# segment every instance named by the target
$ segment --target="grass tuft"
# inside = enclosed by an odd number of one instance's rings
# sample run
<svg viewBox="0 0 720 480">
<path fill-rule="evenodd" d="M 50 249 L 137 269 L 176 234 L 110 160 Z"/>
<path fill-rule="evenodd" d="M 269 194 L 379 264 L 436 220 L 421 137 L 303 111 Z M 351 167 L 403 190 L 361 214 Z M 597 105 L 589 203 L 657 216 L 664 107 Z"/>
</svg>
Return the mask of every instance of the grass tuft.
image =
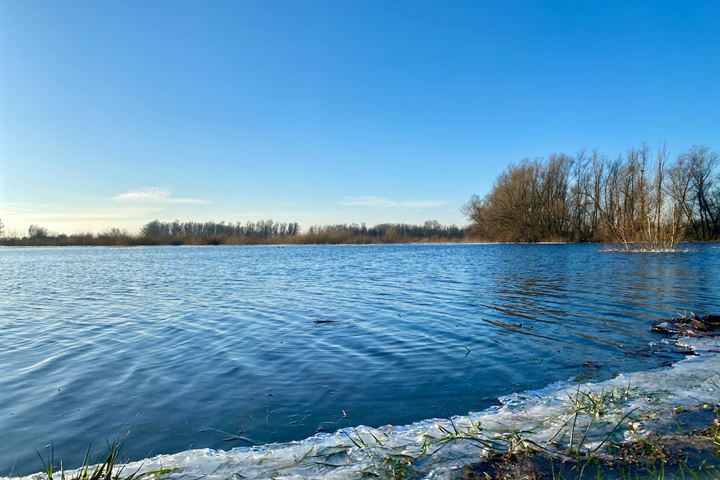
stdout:
<svg viewBox="0 0 720 480">
<path fill-rule="evenodd" d="M 43 465 L 42 472 L 47 480 L 136 480 L 156 478 L 175 471 L 177 469 L 163 468 L 139 474 L 139 469 L 129 474 L 124 474 L 125 466 L 119 459 L 123 446 L 124 440 L 109 443 L 105 454 L 99 458 L 94 463 L 90 461 L 90 445 L 83 459 L 82 466 L 69 472 L 65 470 L 62 461 L 55 467 L 54 449 L 52 445 L 50 458 L 46 460 L 36 451 Z"/>
</svg>

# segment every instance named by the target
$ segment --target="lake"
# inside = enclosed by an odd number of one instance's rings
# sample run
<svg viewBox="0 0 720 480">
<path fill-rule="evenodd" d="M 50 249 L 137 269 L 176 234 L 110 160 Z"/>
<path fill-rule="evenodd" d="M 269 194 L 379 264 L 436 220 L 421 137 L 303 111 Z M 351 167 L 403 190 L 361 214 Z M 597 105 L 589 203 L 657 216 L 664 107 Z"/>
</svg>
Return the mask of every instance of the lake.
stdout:
<svg viewBox="0 0 720 480">
<path fill-rule="evenodd" d="M 720 302 L 720 248 L 717 244 L 684 245 L 678 253 L 651 254 L 606 252 L 600 244 L 573 245 L 418 245 L 94 248 L 0 248 L 0 475 L 28 474 L 43 468 L 35 449 L 47 458 L 51 446 L 67 468 L 79 465 L 90 442 L 100 452 L 107 441 L 126 436 L 124 455 L 133 460 L 201 448 L 225 449 L 296 440 L 350 426 L 407 425 L 427 419 L 481 411 L 498 404 L 498 396 L 541 389 L 560 381 L 603 382 L 618 374 L 664 367 L 685 357 L 673 344 L 650 330 L 651 323 L 683 312 L 718 313 Z"/>
</svg>

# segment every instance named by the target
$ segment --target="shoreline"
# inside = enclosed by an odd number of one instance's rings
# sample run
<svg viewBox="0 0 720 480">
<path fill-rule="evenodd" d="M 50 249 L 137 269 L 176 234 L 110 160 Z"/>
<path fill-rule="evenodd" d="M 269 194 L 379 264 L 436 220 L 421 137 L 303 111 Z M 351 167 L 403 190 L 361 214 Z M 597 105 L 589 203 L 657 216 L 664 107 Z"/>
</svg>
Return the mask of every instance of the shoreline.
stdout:
<svg viewBox="0 0 720 480">
<path fill-rule="evenodd" d="M 63 245 L 41 244 L 34 245 L 22 244 L 14 245 L 0 244 L 0 249 L 27 248 L 119 248 L 176 247 L 180 248 L 213 247 L 285 247 L 318 246 L 384 246 L 415 245 L 426 246 L 437 245 L 441 246 L 458 245 L 462 246 L 475 245 L 484 245 L 495 246 L 499 245 L 530 246 L 540 245 L 544 246 L 559 245 L 622 245 L 612 242 L 590 241 L 566 242 L 562 241 L 554 242 L 511 242 L 459 241 L 409 241 L 407 242 L 378 242 L 356 243 L 304 243 L 300 242 L 286 243 L 240 243 L 198 244 L 193 243 L 183 244 L 164 243 L 160 244 L 149 243 L 121 245 L 83 244 L 71 244 Z M 716 239 L 707 241 L 688 241 L 682 242 L 677 246 L 686 245 L 693 245 L 720 244 Z M 634 250 L 628 252 L 656 253 L 663 250 Z M 610 249 L 609 251 L 623 251 L 623 249 Z M 639 242 L 630 245 L 645 245 Z"/>
<path fill-rule="evenodd" d="M 720 474 L 720 336 L 716 333 L 718 317 L 698 317 L 690 316 L 654 324 L 653 329 L 670 336 L 669 340 L 688 355 L 668 366 L 630 373 L 621 373 L 608 380 L 596 382 L 558 382 L 537 390 L 520 392 L 499 398 L 500 405 L 458 416 L 422 420 L 408 425 L 373 427 L 359 425 L 338 430 L 333 433 L 319 433 L 303 440 L 221 450 L 199 449 L 155 456 L 122 465 L 126 474 L 137 473 L 139 478 L 173 478 L 202 477 L 212 480 L 238 475 L 244 478 L 426 478 L 548 478 L 597 478 L 623 478 L 650 475 L 661 467 L 662 471 L 701 472 L 701 478 Z M 47 474 L 37 473 L 18 478 L 26 480 L 47 479 Z"/>
</svg>

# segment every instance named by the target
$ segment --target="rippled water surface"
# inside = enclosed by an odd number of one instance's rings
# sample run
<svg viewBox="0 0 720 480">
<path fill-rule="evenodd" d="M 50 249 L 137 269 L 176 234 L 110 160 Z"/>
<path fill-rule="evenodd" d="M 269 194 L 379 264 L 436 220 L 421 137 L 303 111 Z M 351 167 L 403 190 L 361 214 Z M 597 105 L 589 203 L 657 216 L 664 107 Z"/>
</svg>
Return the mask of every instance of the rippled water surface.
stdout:
<svg viewBox="0 0 720 480">
<path fill-rule="evenodd" d="M 134 459 L 200 447 L 227 448 L 305 438 L 319 431 L 334 431 L 345 426 L 400 424 L 480 410 L 496 403 L 497 397 L 569 379 L 601 381 L 617 373 L 648 369 L 676 361 L 680 354 L 649 330 L 651 322 L 684 311 L 717 312 L 720 302 L 720 248 L 712 245 L 689 246 L 685 252 L 672 254 L 626 254 L 603 252 L 598 245 L 402 245 L 398 246 L 178 247 L 117 249 L 89 248 L 0 249 L 0 474 L 34 472 L 41 468 L 35 449 L 48 456 L 50 442 L 68 467 L 81 461 L 88 443 L 100 444 L 129 432 L 125 454 Z"/>
</svg>

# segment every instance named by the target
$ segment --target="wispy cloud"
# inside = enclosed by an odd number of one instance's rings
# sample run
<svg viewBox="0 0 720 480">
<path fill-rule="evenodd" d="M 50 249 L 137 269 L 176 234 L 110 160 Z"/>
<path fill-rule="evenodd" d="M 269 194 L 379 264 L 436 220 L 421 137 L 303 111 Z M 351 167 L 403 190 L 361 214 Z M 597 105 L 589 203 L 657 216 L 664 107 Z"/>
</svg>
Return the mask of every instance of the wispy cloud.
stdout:
<svg viewBox="0 0 720 480">
<path fill-rule="evenodd" d="M 83 206 L 46 203 L 7 203 L 0 205 L 0 217 L 6 225 L 6 232 L 24 232 L 30 224 L 38 224 L 57 233 L 63 232 L 68 233 L 86 231 L 100 231 L 106 228 L 114 227 L 135 229 L 148 220 L 155 217 L 163 211 L 166 206 L 155 204 L 115 204 L 98 200 L 91 204 Z"/>
<path fill-rule="evenodd" d="M 393 209 L 426 209 L 439 207 L 448 204 L 448 201 L 432 200 L 395 200 L 382 197 L 366 196 L 352 196 L 348 197 L 344 197 L 339 204 L 345 206 Z"/>
<path fill-rule="evenodd" d="M 123 202 L 153 203 L 156 204 L 207 204 L 211 202 L 205 199 L 181 197 L 173 197 L 171 191 L 167 189 L 153 187 L 129 191 L 124 193 L 119 194 L 113 197 L 113 200 Z"/>
</svg>

